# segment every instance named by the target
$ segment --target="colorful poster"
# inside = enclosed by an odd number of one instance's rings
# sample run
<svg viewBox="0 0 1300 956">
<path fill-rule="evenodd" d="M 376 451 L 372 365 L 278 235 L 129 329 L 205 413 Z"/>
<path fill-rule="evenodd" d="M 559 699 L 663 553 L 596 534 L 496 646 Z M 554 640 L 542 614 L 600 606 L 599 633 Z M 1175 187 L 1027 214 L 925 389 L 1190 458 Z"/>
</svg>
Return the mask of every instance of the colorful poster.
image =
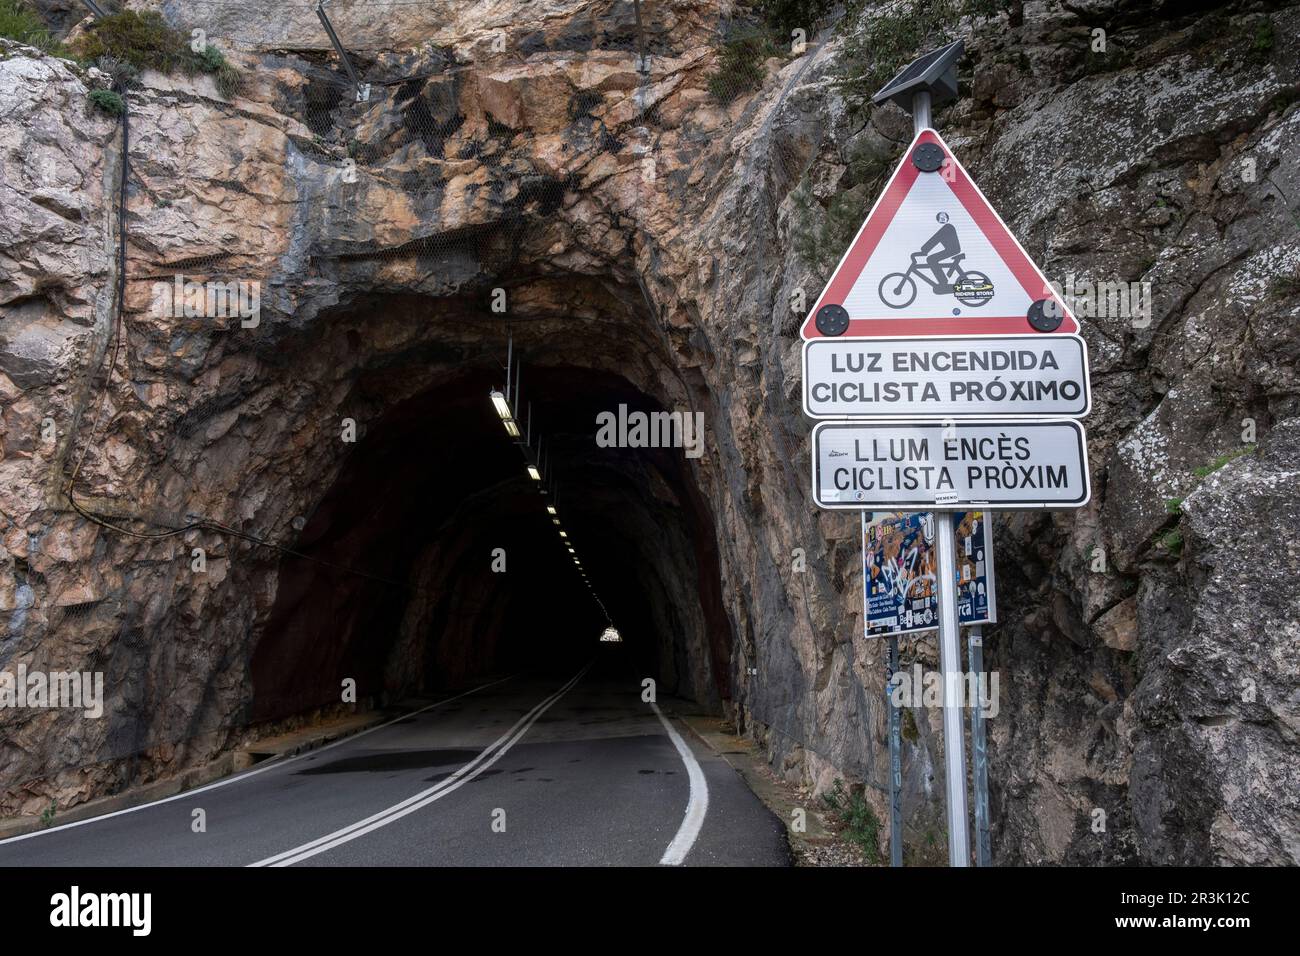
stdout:
<svg viewBox="0 0 1300 956">
<path fill-rule="evenodd" d="M 867 636 L 884 636 L 938 628 L 937 570 L 938 552 L 933 548 L 934 522 L 931 513 L 871 513 L 863 512 L 864 606 Z M 991 530 L 984 512 L 956 512 L 954 516 L 959 623 L 963 626 L 996 622 Z"/>
</svg>

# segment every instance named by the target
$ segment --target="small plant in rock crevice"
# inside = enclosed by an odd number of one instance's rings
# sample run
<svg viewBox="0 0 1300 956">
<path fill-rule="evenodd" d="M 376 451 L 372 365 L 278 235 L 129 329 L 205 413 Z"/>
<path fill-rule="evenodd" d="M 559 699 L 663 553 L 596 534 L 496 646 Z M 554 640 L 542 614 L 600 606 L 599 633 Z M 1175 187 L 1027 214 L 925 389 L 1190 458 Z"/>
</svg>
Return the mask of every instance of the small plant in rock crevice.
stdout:
<svg viewBox="0 0 1300 956">
<path fill-rule="evenodd" d="M 113 117 L 121 116 L 125 111 L 125 104 L 121 96 L 116 92 L 106 89 L 94 89 L 88 95 L 89 102 L 97 109 Z"/>
<path fill-rule="evenodd" d="M 847 791 L 841 780 L 836 779 L 830 790 L 822 795 L 822 799 L 827 808 L 835 814 L 847 839 L 862 850 L 869 863 L 880 863 L 878 840 L 880 821 L 862 793 Z"/>
<path fill-rule="evenodd" d="M 1165 499 L 1164 506 L 1167 514 L 1174 516 L 1174 527 L 1161 532 L 1155 540 L 1156 545 L 1175 557 L 1180 556 L 1184 545 L 1184 536 L 1181 528 L 1177 526 L 1183 515 L 1182 506 L 1186 496 Z M 1257 446 L 1253 444 L 1247 444 L 1241 448 L 1218 456 L 1207 465 L 1195 468 L 1192 472 L 1198 483 L 1236 459 L 1254 453 Z"/>
</svg>

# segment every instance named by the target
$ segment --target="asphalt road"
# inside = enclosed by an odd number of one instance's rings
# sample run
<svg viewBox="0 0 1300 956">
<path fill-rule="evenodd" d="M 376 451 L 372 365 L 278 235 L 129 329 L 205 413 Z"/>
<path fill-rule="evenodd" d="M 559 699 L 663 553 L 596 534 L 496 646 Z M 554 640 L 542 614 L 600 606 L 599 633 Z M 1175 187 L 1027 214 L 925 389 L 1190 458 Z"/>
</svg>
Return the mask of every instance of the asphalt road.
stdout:
<svg viewBox="0 0 1300 956">
<path fill-rule="evenodd" d="M 640 684 L 599 661 L 566 678 L 511 677 L 441 701 L 392 722 L 298 757 L 261 763 L 249 771 L 159 802 L 0 842 L 0 866 L 369 866 L 718 865 L 788 865 L 789 853 L 781 822 L 763 806 L 727 764 L 640 698 Z M 207 831 L 193 832 L 196 809 L 202 809 Z"/>
</svg>

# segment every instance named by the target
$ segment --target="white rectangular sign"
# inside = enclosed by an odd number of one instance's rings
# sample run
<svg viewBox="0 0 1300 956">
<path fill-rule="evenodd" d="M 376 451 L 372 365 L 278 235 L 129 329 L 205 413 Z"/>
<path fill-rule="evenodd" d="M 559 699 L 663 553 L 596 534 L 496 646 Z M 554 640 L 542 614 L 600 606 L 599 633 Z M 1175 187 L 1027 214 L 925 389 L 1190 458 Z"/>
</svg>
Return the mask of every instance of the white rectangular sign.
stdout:
<svg viewBox="0 0 1300 956">
<path fill-rule="evenodd" d="M 1014 510 L 1040 508 L 1075 508 L 1086 504 L 1090 496 L 1084 429 L 1074 420 L 968 421 L 904 423 L 885 421 L 822 422 L 813 431 L 812 479 L 816 504 L 825 509 L 952 511 L 975 507 L 984 510 Z"/>
<path fill-rule="evenodd" d="M 1078 335 L 916 336 L 884 338 L 822 338 L 806 341 L 803 347 L 804 412 L 812 418 L 893 418 L 1022 416 L 1027 417 L 1084 417 L 1090 409 L 1086 344 Z"/>
</svg>

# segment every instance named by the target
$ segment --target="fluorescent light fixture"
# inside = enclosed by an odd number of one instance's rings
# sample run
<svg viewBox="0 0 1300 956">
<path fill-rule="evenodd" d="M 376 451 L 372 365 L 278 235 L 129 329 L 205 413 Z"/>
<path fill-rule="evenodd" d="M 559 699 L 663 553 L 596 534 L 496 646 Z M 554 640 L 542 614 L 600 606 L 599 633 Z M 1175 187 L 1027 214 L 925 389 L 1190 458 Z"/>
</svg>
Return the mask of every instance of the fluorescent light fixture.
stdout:
<svg viewBox="0 0 1300 956">
<path fill-rule="evenodd" d="M 555 506 L 551 505 L 547 505 L 546 508 L 547 512 L 551 515 L 556 515 L 557 513 Z"/>
<path fill-rule="evenodd" d="M 536 466 L 529 464 L 527 467 L 528 475 L 534 480 L 540 482 L 541 480 L 541 476 Z"/>
<path fill-rule="evenodd" d="M 513 418 L 511 409 L 503 393 L 497 389 L 492 389 L 489 394 L 497 413 L 502 420 L 508 435 L 513 438 L 517 438 L 521 435 L 519 427 Z"/>
<path fill-rule="evenodd" d="M 561 530 L 559 534 L 561 538 L 567 538 L 567 534 L 565 531 Z"/>
<path fill-rule="evenodd" d="M 560 522 L 558 518 L 552 518 L 553 522 L 556 526 L 560 526 Z"/>
</svg>

